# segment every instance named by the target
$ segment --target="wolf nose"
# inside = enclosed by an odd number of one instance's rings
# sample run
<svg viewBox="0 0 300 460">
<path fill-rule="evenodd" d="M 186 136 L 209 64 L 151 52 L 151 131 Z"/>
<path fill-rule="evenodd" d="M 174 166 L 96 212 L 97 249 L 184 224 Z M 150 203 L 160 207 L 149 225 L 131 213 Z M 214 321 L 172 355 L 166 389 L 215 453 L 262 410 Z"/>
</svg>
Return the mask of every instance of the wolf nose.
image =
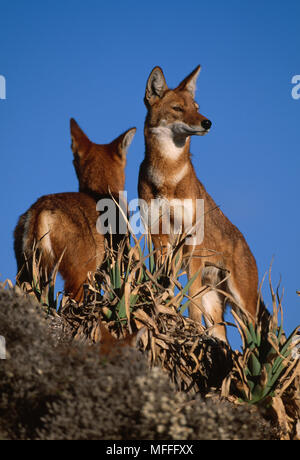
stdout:
<svg viewBox="0 0 300 460">
<path fill-rule="evenodd" d="M 205 130 L 209 130 L 211 128 L 212 122 L 210 120 L 206 119 L 204 119 L 203 121 L 202 119 L 201 125 Z"/>
</svg>

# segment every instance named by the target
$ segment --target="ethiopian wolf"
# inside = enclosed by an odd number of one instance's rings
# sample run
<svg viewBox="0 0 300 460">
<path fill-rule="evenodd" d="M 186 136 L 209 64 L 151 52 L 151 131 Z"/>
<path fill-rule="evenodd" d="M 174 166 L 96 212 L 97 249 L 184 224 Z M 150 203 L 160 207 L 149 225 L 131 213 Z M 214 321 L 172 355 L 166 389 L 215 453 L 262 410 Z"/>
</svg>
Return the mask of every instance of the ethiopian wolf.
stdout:
<svg viewBox="0 0 300 460">
<path fill-rule="evenodd" d="M 54 194 L 41 197 L 20 217 L 14 233 L 14 246 L 18 269 L 20 283 L 27 281 L 29 275 L 25 269 L 25 259 L 30 257 L 34 243 L 38 243 L 42 253 L 42 267 L 45 272 L 50 273 L 63 254 L 59 270 L 65 282 L 65 292 L 78 301 L 83 299 L 83 285 L 86 280 L 89 271 L 95 271 L 102 263 L 104 256 L 104 235 L 99 232 L 96 227 L 99 214 L 96 208 L 98 202 L 102 197 L 113 196 L 118 201 L 120 192 L 124 190 L 126 157 L 127 151 L 135 133 L 135 128 L 130 129 L 109 144 L 99 145 L 91 142 L 75 121 L 71 118 L 71 127 L 72 149 L 74 156 L 74 164 L 79 182 L 79 192 Z"/>
<path fill-rule="evenodd" d="M 196 81 L 201 68 L 199 66 L 174 89 L 168 89 L 162 69 L 158 66 L 153 69 L 147 81 L 144 101 L 148 111 L 146 118 L 144 131 L 145 139 L 145 157 L 140 167 L 138 190 L 140 199 L 149 204 L 154 200 L 169 203 L 172 226 L 179 225 L 176 221 L 178 215 L 187 218 L 193 232 L 184 248 L 184 257 L 189 261 L 187 269 L 190 280 L 198 274 L 190 289 L 190 295 L 195 298 L 189 306 L 190 318 L 201 323 L 203 311 L 205 312 L 207 325 L 212 326 L 212 335 L 226 342 L 226 330 L 222 322 L 226 302 L 234 306 L 239 305 L 255 318 L 258 301 L 258 276 L 256 262 L 242 234 L 228 219 L 217 206 L 197 177 L 191 160 L 190 141 L 192 135 L 204 136 L 209 132 L 212 124 L 210 120 L 199 112 L 199 107 L 195 100 Z M 151 233 L 155 248 L 163 257 L 172 243 L 172 232 L 163 232 L 160 226 L 161 231 Z M 204 210 L 200 224 L 196 215 L 197 203 L 203 200 Z M 197 296 L 204 284 L 216 287 L 201 297 Z M 197 239 L 197 232 L 202 224 L 202 236 Z M 192 203 L 182 212 L 186 202 Z M 227 281 L 220 282 L 227 277 Z"/>
</svg>

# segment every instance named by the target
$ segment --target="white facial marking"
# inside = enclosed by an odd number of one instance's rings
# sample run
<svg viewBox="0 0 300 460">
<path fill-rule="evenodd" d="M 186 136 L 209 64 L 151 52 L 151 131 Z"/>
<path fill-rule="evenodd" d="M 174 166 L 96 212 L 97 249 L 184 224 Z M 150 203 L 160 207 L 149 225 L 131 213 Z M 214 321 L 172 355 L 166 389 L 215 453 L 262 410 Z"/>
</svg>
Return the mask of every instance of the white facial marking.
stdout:
<svg viewBox="0 0 300 460">
<path fill-rule="evenodd" d="M 181 147 L 177 147 L 175 143 L 174 144 L 173 134 L 171 126 L 158 126 L 160 127 L 155 127 L 151 129 L 151 133 L 155 135 L 160 148 L 160 153 L 166 158 L 172 160 L 177 160 L 182 154 L 184 150 L 184 145 Z"/>
</svg>

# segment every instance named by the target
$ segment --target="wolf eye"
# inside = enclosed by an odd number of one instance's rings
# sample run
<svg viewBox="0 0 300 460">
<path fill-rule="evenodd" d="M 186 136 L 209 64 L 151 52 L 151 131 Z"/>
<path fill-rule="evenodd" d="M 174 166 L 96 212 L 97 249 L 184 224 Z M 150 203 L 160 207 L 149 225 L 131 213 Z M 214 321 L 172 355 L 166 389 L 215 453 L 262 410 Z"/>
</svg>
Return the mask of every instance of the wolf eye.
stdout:
<svg viewBox="0 0 300 460">
<path fill-rule="evenodd" d="M 183 112 L 183 108 L 179 106 L 173 106 L 172 109 L 179 112 Z"/>
</svg>

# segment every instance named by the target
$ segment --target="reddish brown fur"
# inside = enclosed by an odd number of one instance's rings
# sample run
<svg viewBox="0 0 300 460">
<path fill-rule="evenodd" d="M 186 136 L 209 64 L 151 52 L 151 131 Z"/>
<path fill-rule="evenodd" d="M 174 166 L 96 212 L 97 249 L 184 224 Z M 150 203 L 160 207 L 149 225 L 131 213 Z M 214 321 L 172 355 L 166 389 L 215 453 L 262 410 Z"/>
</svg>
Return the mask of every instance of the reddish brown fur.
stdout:
<svg viewBox="0 0 300 460">
<path fill-rule="evenodd" d="M 148 202 L 158 197 L 163 197 L 169 199 L 192 199 L 194 204 L 196 199 L 204 199 L 205 213 L 203 244 L 192 246 L 185 246 L 185 256 L 191 256 L 188 269 L 190 279 L 199 269 L 201 274 L 197 278 L 190 291 L 190 296 L 195 296 L 204 284 L 216 285 L 226 274 L 227 269 L 230 273 L 230 280 L 218 287 L 232 295 L 233 299 L 231 305 L 239 304 L 255 317 L 257 305 L 258 274 L 255 260 L 242 234 L 227 218 L 217 206 L 197 177 L 191 161 L 190 146 L 190 136 L 178 137 L 174 127 L 177 122 L 183 122 L 187 125 L 200 128 L 205 117 L 199 113 L 194 100 L 195 82 L 200 69 L 198 66 L 174 91 L 167 87 L 161 68 L 154 68 L 147 82 L 145 101 L 148 111 L 145 124 L 145 141 L 146 147 L 145 158 L 140 168 L 139 183 L 139 197 Z M 200 302 L 215 324 L 223 321 L 226 298 L 215 291 L 189 307 L 190 317 L 196 321 L 201 321 L 202 313 L 198 306 Z M 155 248 L 165 252 L 171 240 L 169 234 L 152 235 Z M 212 334 L 226 341 L 226 332 L 224 326 L 215 326 L 212 330 Z M 193 224 L 195 224 L 195 205 L 193 211 Z M 183 110 L 173 109 L 179 105 Z M 182 150 L 175 150 L 174 145 Z M 211 326 L 211 321 L 205 321 Z M 172 141 L 167 136 L 171 136 Z"/>
<path fill-rule="evenodd" d="M 24 269 L 24 252 L 29 258 L 34 242 L 38 242 L 42 251 L 42 261 L 43 269 L 50 273 L 65 250 L 59 269 L 65 283 L 65 291 L 78 301 L 82 300 L 83 292 L 83 284 L 86 280 L 89 271 L 94 271 L 101 265 L 104 255 L 104 235 L 97 233 L 96 224 L 99 214 L 96 210 L 96 203 L 102 196 L 106 196 L 110 193 L 118 198 L 118 193 L 124 189 L 125 177 L 126 154 L 129 145 L 135 132 L 135 128 L 127 131 L 111 143 L 104 145 L 99 145 L 92 143 L 79 127 L 73 118 L 71 124 L 72 148 L 74 155 L 74 164 L 79 181 L 79 192 L 48 195 L 38 199 L 25 214 L 21 216 L 15 230 L 15 253 L 20 274 L 19 282 L 27 281 L 30 276 Z"/>
<path fill-rule="evenodd" d="M 101 335 L 100 344 L 100 354 L 108 356 L 113 357 L 120 354 L 122 348 L 129 347 L 136 348 L 136 344 L 138 337 L 138 333 L 136 332 L 132 334 L 128 334 L 125 338 L 119 339 L 115 338 L 105 326 L 100 321 L 99 327 Z"/>
</svg>

